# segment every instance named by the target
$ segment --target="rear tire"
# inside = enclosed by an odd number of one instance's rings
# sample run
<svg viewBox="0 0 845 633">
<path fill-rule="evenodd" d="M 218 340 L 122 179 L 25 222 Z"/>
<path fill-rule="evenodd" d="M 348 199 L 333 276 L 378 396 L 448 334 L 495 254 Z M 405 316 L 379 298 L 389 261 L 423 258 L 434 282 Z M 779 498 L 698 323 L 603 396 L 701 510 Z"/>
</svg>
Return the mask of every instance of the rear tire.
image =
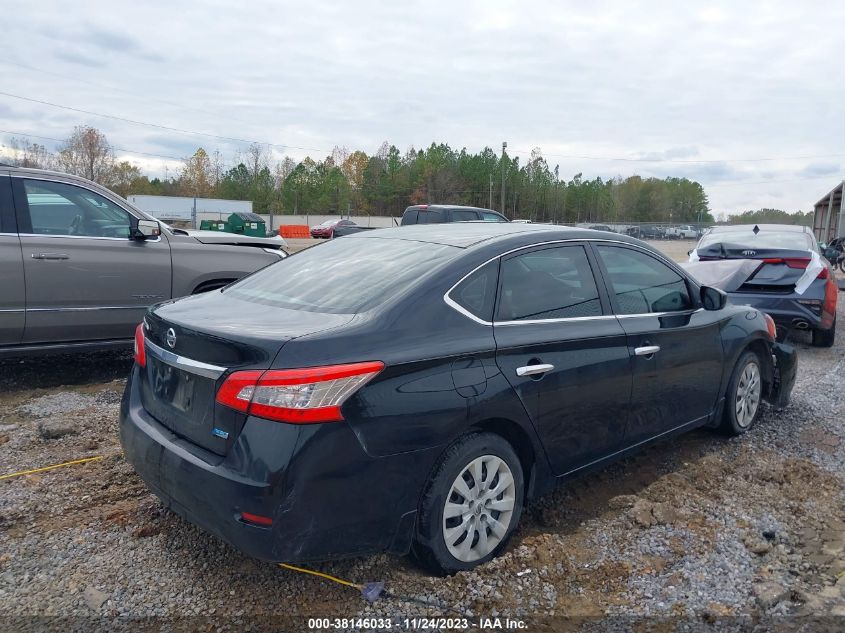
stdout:
<svg viewBox="0 0 845 633">
<path fill-rule="evenodd" d="M 471 569 L 492 559 L 502 551 L 519 520 L 523 505 L 524 479 L 520 461 L 511 445 L 500 436 L 490 433 L 475 433 L 461 438 L 447 449 L 436 469 L 422 497 L 413 548 L 413 553 L 420 563 L 436 573 L 445 575 Z"/>
<path fill-rule="evenodd" d="M 761 363 L 757 354 L 751 351 L 745 351 L 740 357 L 735 367 L 728 385 L 725 400 L 723 418 L 720 429 L 726 434 L 735 436 L 745 434 L 754 424 L 760 415 L 762 394 L 762 376 Z"/>
<path fill-rule="evenodd" d="M 832 347 L 835 340 L 836 320 L 834 317 L 834 322 L 830 329 L 826 330 L 818 329 L 814 329 L 812 333 L 812 345 L 818 347 Z"/>
</svg>

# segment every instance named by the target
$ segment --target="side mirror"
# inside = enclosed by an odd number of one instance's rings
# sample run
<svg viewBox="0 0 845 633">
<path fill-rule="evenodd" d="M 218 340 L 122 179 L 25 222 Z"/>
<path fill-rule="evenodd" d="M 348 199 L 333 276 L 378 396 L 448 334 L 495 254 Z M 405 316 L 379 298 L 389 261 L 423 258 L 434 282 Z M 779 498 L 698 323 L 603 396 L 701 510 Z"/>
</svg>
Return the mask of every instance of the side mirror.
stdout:
<svg viewBox="0 0 845 633">
<path fill-rule="evenodd" d="M 712 311 L 717 311 L 722 309 L 725 307 L 727 300 L 727 294 L 720 289 L 708 286 L 702 286 L 701 288 L 700 295 L 702 304 L 705 310 Z"/>
<path fill-rule="evenodd" d="M 140 240 L 145 240 L 158 237 L 161 235 L 161 228 L 159 222 L 152 220 L 147 220 L 141 219 L 133 229 L 131 235 L 133 239 Z"/>
</svg>

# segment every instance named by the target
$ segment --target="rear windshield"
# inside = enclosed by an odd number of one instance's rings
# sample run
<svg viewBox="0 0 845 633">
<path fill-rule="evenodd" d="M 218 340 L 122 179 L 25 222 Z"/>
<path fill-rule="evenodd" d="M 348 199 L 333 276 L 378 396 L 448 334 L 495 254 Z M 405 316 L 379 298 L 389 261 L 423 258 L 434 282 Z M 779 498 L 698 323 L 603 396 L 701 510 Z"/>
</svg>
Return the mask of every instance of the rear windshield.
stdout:
<svg viewBox="0 0 845 633">
<path fill-rule="evenodd" d="M 697 248 L 701 249 L 716 244 L 732 245 L 760 249 L 784 249 L 813 250 L 815 242 L 809 234 L 800 232 L 791 232 L 761 231 L 755 235 L 751 230 L 747 232 L 722 232 L 706 234 L 701 240 Z"/>
<path fill-rule="evenodd" d="M 284 259 L 228 287 L 224 292 L 236 298 L 279 307 L 317 312 L 351 314 L 372 309 L 460 252 L 456 247 L 401 240 L 340 238 Z"/>
</svg>

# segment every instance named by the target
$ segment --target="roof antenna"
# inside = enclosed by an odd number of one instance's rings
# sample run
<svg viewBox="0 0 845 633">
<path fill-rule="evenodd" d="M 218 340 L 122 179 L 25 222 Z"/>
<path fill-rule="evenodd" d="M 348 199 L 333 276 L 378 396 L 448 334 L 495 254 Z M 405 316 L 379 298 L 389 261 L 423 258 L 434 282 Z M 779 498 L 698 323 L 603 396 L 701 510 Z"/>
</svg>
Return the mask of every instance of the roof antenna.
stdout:
<svg viewBox="0 0 845 633">
<path fill-rule="evenodd" d="M 759 233 L 760 230 L 758 225 L 755 224 L 754 229 L 753 227 L 753 232 L 755 235 Z"/>
</svg>

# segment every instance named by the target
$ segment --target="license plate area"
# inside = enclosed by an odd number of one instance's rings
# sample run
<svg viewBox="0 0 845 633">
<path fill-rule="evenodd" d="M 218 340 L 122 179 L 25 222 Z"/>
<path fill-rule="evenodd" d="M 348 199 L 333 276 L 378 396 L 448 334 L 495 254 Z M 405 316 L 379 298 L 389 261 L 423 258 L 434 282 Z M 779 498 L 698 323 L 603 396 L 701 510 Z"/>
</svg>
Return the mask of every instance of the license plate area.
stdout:
<svg viewBox="0 0 845 633">
<path fill-rule="evenodd" d="M 174 432 L 210 450 L 219 451 L 225 449 L 226 439 L 214 435 L 215 380 L 189 372 L 169 364 L 148 354 L 141 391 L 144 408 L 160 422 Z"/>
<path fill-rule="evenodd" d="M 150 375 L 151 386 L 154 397 L 183 413 L 189 413 L 192 408 L 197 389 L 198 377 L 167 364 L 154 359 L 152 363 Z"/>
</svg>

